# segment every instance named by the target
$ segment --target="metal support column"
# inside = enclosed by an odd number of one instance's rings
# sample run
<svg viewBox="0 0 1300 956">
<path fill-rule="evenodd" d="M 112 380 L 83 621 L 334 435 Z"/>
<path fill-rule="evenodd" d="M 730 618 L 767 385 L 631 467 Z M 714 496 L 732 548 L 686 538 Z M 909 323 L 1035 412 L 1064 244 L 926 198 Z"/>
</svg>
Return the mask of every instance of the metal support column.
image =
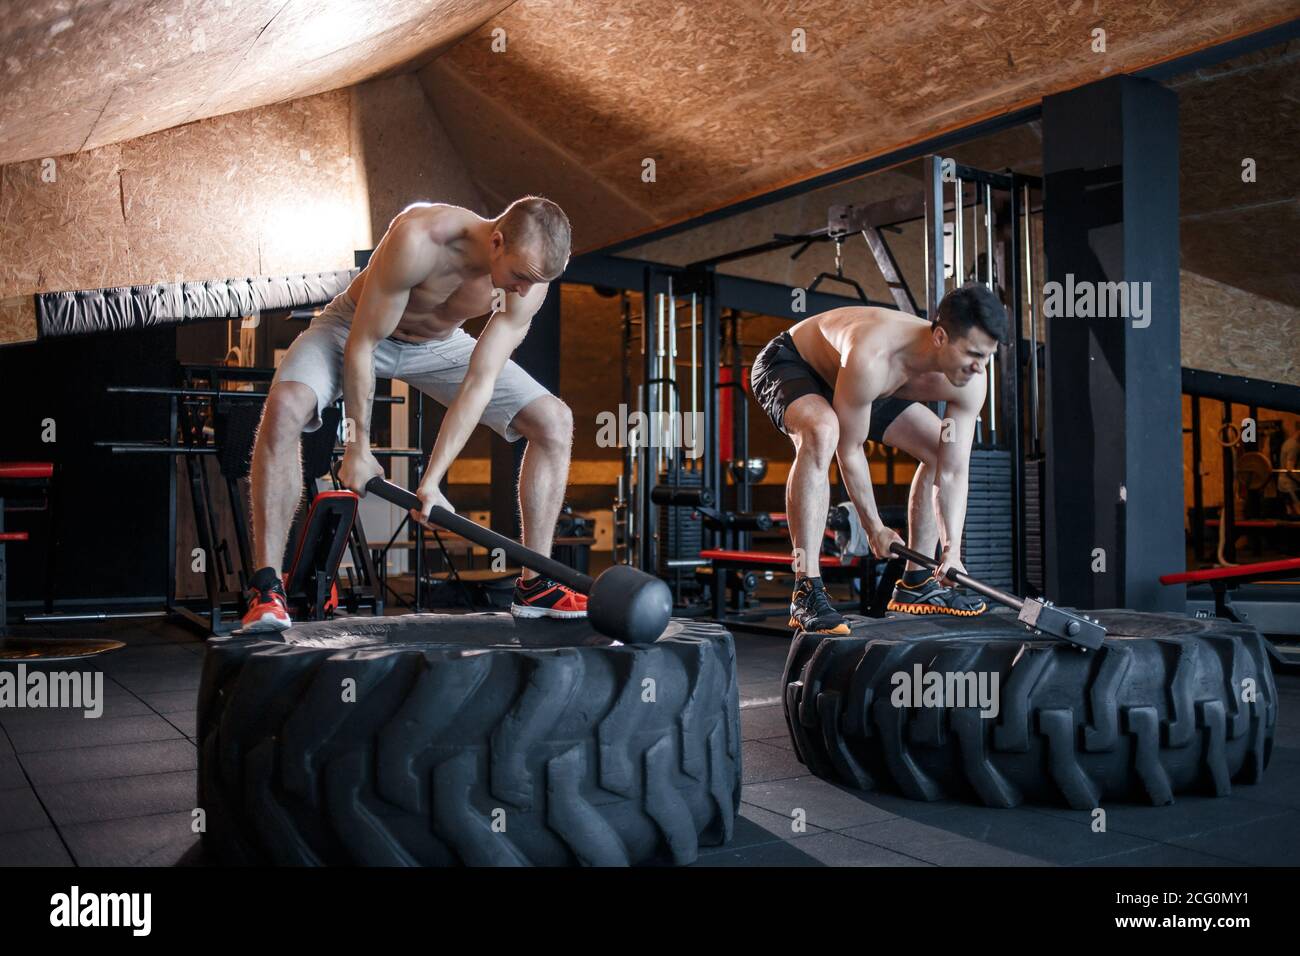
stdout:
<svg viewBox="0 0 1300 956">
<path fill-rule="evenodd" d="M 925 239 L 926 293 L 926 316 L 933 322 L 937 314 L 937 307 L 945 291 L 944 196 L 942 176 L 942 157 L 931 155 L 925 158 L 924 165 L 926 234 Z"/>
</svg>

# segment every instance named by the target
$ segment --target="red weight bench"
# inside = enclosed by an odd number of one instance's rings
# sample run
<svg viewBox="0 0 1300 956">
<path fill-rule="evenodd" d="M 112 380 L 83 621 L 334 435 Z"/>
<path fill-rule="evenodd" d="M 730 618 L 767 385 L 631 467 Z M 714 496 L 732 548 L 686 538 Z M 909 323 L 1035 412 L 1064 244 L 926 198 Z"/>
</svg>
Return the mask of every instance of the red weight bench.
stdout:
<svg viewBox="0 0 1300 956">
<path fill-rule="evenodd" d="M 1163 575 L 1158 579 L 1162 585 L 1193 584 L 1205 584 L 1211 588 L 1214 596 L 1215 616 L 1243 624 L 1231 605 L 1231 592 L 1240 585 L 1252 582 L 1300 579 L 1300 558 L 1294 558 L 1193 571 L 1187 571 Z"/>
<path fill-rule="evenodd" d="M 713 579 L 712 592 L 712 612 L 715 619 L 722 620 L 725 608 L 726 572 L 734 570 L 765 570 L 779 568 L 786 570 L 791 568 L 791 554 L 718 549 L 704 549 L 699 556 L 710 563 Z M 874 582 L 875 561 L 854 557 L 849 564 L 842 564 L 839 558 L 820 554 L 820 567 L 824 577 L 853 578 L 859 582 L 859 611 L 869 615 Z M 743 610 L 744 593 L 742 588 L 734 588 L 733 610 Z"/>
<path fill-rule="evenodd" d="M 54 465 L 49 462 L 0 462 L 0 635 L 7 631 L 7 583 L 6 544 L 29 542 L 29 533 L 19 531 L 5 532 L 4 517 L 5 512 L 42 511 L 47 513 L 45 609 L 48 614 L 52 611 L 54 580 L 54 540 L 52 492 Z"/>
<path fill-rule="evenodd" d="M 359 498 L 352 491 L 325 491 L 317 494 L 312 500 L 300 533 L 293 561 L 285 577 L 285 589 L 294 619 L 321 620 L 332 616 L 338 605 L 337 572 L 357 514 Z"/>
<path fill-rule="evenodd" d="M 1233 527 L 1248 530 L 1271 530 L 1287 526 L 1288 523 L 1270 519 L 1238 519 L 1233 522 Z M 1204 522 L 1207 527 L 1218 527 L 1221 522 L 1217 519 L 1210 518 Z"/>
</svg>

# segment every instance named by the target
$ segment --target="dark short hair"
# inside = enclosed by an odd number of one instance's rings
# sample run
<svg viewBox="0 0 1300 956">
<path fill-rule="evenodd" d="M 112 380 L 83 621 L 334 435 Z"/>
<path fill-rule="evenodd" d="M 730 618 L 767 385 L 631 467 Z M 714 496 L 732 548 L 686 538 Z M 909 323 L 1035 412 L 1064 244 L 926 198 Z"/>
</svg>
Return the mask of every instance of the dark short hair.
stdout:
<svg viewBox="0 0 1300 956">
<path fill-rule="evenodd" d="M 951 291 L 940 302 L 934 324 L 943 327 L 952 339 L 964 337 L 972 328 L 979 328 L 1003 345 L 1009 340 L 1009 323 L 1006 309 L 995 293 L 983 284 L 972 282 Z"/>
</svg>

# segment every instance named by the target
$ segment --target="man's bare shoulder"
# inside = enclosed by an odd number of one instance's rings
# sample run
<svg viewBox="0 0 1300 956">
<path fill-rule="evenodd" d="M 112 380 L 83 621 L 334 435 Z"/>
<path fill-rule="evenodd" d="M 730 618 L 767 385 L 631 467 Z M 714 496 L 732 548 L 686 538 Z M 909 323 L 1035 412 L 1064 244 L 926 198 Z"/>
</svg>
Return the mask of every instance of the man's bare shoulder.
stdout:
<svg viewBox="0 0 1300 956">
<path fill-rule="evenodd" d="M 474 212 L 451 204 L 417 202 L 409 205 L 396 215 L 389 225 L 388 233 L 395 234 L 408 241 L 419 240 L 442 246 L 448 245 L 465 235 L 471 225 L 480 219 Z"/>
<path fill-rule="evenodd" d="M 871 343 L 884 343 L 907 335 L 918 327 L 927 325 L 925 320 L 899 311 L 878 307 L 853 306 L 831 310 L 809 319 L 809 324 L 815 324 L 827 340 L 842 348 Z"/>
<path fill-rule="evenodd" d="M 867 356 L 892 351 L 919 328 L 926 326 L 925 320 L 895 310 L 873 307 L 854 307 L 835 311 L 842 314 L 831 317 L 827 330 L 831 332 L 830 338 L 835 341 L 842 356 L 848 361 L 855 352 L 861 361 Z"/>
<path fill-rule="evenodd" d="M 416 203 L 405 208 L 391 221 L 372 258 L 372 264 L 401 284 L 413 286 L 431 275 L 454 272 L 459 266 L 463 241 L 470 235 L 470 229 L 478 218 L 472 211 L 446 204 Z"/>
</svg>

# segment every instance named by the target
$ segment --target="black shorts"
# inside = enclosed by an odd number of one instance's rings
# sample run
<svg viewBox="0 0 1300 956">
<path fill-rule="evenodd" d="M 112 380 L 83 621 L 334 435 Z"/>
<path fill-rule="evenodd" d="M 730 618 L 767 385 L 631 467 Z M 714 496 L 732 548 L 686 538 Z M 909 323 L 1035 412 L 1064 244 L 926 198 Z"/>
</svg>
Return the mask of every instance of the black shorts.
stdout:
<svg viewBox="0 0 1300 956">
<path fill-rule="evenodd" d="M 833 403 L 833 390 L 799 354 L 789 333 L 784 331 L 761 349 L 753 364 L 750 377 L 753 395 L 778 429 L 787 434 L 784 424 L 785 411 L 797 399 L 808 394 L 820 394 L 829 403 Z M 868 439 L 880 442 L 889 426 L 914 401 L 885 397 L 872 401 Z"/>
</svg>

